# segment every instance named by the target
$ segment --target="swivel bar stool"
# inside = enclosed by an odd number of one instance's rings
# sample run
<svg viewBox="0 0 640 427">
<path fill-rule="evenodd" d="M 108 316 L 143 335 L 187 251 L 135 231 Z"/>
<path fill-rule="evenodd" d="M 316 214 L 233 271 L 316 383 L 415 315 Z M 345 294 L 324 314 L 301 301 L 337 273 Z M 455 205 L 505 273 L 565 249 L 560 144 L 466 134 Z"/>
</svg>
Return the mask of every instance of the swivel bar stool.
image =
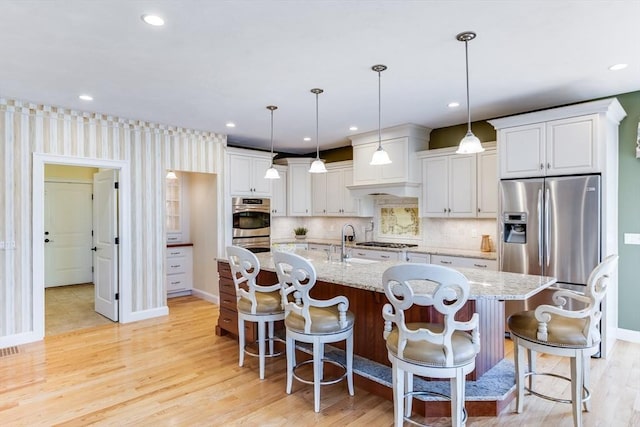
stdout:
<svg viewBox="0 0 640 427">
<path fill-rule="evenodd" d="M 265 363 L 265 358 L 277 356 L 283 354 L 274 352 L 274 322 L 284 319 L 279 283 L 270 286 L 258 285 L 255 280 L 260 271 L 260 264 L 256 256 L 247 249 L 236 246 L 227 246 L 227 253 L 237 297 L 239 352 L 239 366 L 243 366 L 245 353 L 259 358 L 259 371 L 260 379 L 264 379 Z M 257 322 L 258 334 L 258 353 L 251 352 L 246 348 L 244 321 Z M 269 341 L 269 353 L 266 353 L 266 341 Z M 265 327 L 268 327 L 268 337 L 265 336 Z"/>
<path fill-rule="evenodd" d="M 278 278 L 280 282 L 285 314 L 287 364 L 287 378 L 286 393 L 291 394 L 293 378 L 307 384 L 313 384 L 314 392 L 314 412 L 320 412 L 320 386 L 336 383 L 346 377 L 350 396 L 354 394 L 352 365 L 353 367 L 353 337 L 354 315 L 348 310 L 349 302 L 345 296 L 337 296 L 327 300 L 314 299 L 309 294 L 316 282 L 316 271 L 312 264 L 304 258 L 294 253 L 274 251 L 273 257 Z M 345 354 L 346 366 L 336 361 L 324 358 L 324 344 L 342 341 L 347 341 Z M 313 344 L 313 359 L 296 365 L 295 346 L 296 341 Z M 344 375 L 334 380 L 324 380 L 323 361 L 339 366 L 345 370 Z M 308 381 L 296 375 L 296 369 L 305 363 L 313 363 L 313 381 Z"/>
<path fill-rule="evenodd" d="M 414 424 L 419 424 L 411 418 L 413 396 L 426 394 L 450 398 L 452 425 L 457 427 L 465 425 L 466 413 L 464 408 L 465 394 L 465 376 L 475 369 L 475 360 L 480 348 L 478 326 L 479 316 L 475 312 L 469 321 L 458 321 L 453 318 L 466 302 L 469 294 L 469 284 L 465 276 L 453 269 L 442 266 L 426 264 L 404 264 L 388 268 L 383 274 L 382 282 L 386 296 L 390 303 L 384 305 L 382 314 L 385 321 L 384 336 L 392 369 L 394 412 L 394 426 L 401 427 L 406 420 Z M 450 379 L 451 397 L 428 391 L 415 391 L 413 385 L 413 375 L 426 377 Z M 444 317 L 442 323 L 421 322 L 406 323 L 406 311 L 415 306 L 431 306 Z"/>
<path fill-rule="evenodd" d="M 590 274 L 584 294 L 570 290 L 562 289 L 555 292 L 552 298 L 556 306 L 548 305 L 540 305 L 533 311 L 526 311 L 514 314 L 508 318 L 508 324 L 514 344 L 517 395 L 516 400 L 516 413 L 522 413 L 524 402 L 524 391 L 551 401 L 568 403 L 572 404 L 574 426 L 578 427 L 582 426 L 582 405 L 587 412 L 590 408 L 589 375 L 589 357 L 598 352 L 601 339 L 598 327 L 601 317 L 601 303 L 606 293 L 609 275 L 617 263 L 618 255 L 609 255 Z M 571 400 L 557 398 L 542 394 L 533 389 L 533 375 L 549 375 L 571 381 Z M 570 358 L 571 378 L 566 378 L 553 373 L 541 373 L 535 371 L 535 358 L 537 352 L 545 353 Z M 563 308 L 570 299 L 583 304 L 584 308 L 573 310 Z M 524 349 L 527 350 L 529 363 L 526 369 Z M 524 387 L 525 377 L 529 377 L 529 387 Z"/>
</svg>

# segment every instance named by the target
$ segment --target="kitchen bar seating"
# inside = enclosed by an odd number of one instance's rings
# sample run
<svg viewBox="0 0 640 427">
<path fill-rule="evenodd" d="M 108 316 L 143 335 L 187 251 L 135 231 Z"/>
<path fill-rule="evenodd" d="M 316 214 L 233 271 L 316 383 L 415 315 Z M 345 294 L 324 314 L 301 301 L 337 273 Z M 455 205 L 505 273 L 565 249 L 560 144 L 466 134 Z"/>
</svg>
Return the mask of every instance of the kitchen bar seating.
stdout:
<svg viewBox="0 0 640 427">
<path fill-rule="evenodd" d="M 277 275 L 280 283 L 285 314 L 287 364 L 287 376 L 286 393 L 291 394 L 293 378 L 307 384 L 313 384 L 314 392 L 314 412 L 320 412 L 320 386 L 336 383 L 346 377 L 350 396 L 354 396 L 353 375 L 353 337 L 354 315 L 348 310 L 349 302 L 345 296 L 337 296 L 327 300 L 318 300 L 311 297 L 310 292 L 316 282 L 316 270 L 308 260 L 293 253 L 274 251 L 272 253 Z M 345 364 L 324 358 L 324 344 L 337 342 L 346 340 Z M 296 364 L 295 346 L 296 341 L 312 344 L 313 359 Z M 325 380 L 323 365 L 325 361 L 344 368 L 344 375 L 336 379 Z M 313 363 L 313 381 L 306 380 L 296 375 L 296 368 L 308 363 Z"/>
<path fill-rule="evenodd" d="M 237 297 L 239 352 L 239 366 L 243 366 L 245 353 L 259 358 L 259 377 L 264 380 L 265 362 L 266 357 L 280 356 L 282 352 L 274 353 L 274 322 L 285 319 L 283 310 L 279 283 L 269 286 L 259 285 L 255 281 L 260 271 L 260 263 L 254 254 L 245 248 L 230 245 L 226 249 Z M 256 322 L 258 330 L 258 354 L 247 350 L 245 343 L 245 321 Z M 270 352 L 266 353 L 266 344 L 268 340 Z M 268 337 L 265 336 L 265 327 L 268 327 Z"/>
<path fill-rule="evenodd" d="M 589 377 L 590 357 L 599 351 L 600 339 L 599 325 L 601 317 L 601 303 L 607 290 L 609 274 L 615 267 L 618 255 L 610 255 L 595 268 L 590 274 L 584 294 L 564 289 L 556 291 L 552 297 L 557 306 L 541 305 L 534 310 L 517 313 L 509 317 L 508 322 L 514 344 L 517 394 L 516 412 L 522 414 L 525 390 L 536 396 L 552 401 L 572 403 L 574 426 L 582 426 L 582 406 L 587 412 L 590 408 Z M 533 389 L 533 375 L 548 375 L 564 378 L 554 374 L 535 372 L 535 359 L 537 351 L 558 356 L 569 357 L 571 361 L 571 378 L 565 378 L 571 381 L 571 400 L 561 399 L 542 394 Z M 585 307 L 574 311 L 563 308 L 569 299 L 582 303 Z M 526 373 L 524 349 L 527 349 L 529 365 Z M 526 377 L 529 377 L 529 387 L 524 386 Z"/>
<path fill-rule="evenodd" d="M 475 312 L 469 321 L 461 322 L 454 319 L 455 315 L 466 302 L 469 295 L 469 282 L 463 274 L 448 267 L 425 264 L 406 264 L 390 267 L 384 272 L 382 282 L 386 296 L 390 303 L 383 306 L 382 315 L 385 320 L 384 335 L 392 370 L 394 405 L 394 426 L 402 427 L 404 420 L 417 424 L 411 417 L 413 396 L 437 393 L 413 391 L 413 376 L 450 379 L 452 426 L 465 425 L 466 413 L 464 409 L 465 391 L 465 376 L 475 369 L 475 359 L 480 349 L 478 326 L 479 316 Z M 407 311 L 414 305 L 433 308 L 442 315 L 442 323 L 407 322 L 413 315 Z"/>
</svg>

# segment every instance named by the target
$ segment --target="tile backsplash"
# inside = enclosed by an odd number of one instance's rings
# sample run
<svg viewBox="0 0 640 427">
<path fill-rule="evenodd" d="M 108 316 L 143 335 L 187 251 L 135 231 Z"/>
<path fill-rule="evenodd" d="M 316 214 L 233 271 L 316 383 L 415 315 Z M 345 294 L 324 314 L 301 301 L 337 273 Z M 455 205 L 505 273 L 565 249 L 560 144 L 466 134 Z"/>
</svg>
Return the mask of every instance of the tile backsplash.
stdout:
<svg viewBox="0 0 640 427">
<path fill-rule="evenodd" d="M 356 228 L 356 241 L 374 240 L 391 241 L 401 241 L 420 244 L 425 246 L 471 250 L 480 250 L 482 234 L 490 235 L 493 251 L 496 246 L 496 219 L 445 219 L 421 218 L 421 235 L 411 239 L 403 236 L 393 237 L 379 234 L 380 227 L 376 217 L 373 234 L 364 230 L 369 229 L 374 218 L 330 217 L 272 217 L 272 239 L 293 238 L 293 228 L 300 226 L 308 228 L 308 238 L 335 239 L 339 241 L 343 225 L 347 223 L 351 224 Z"/>
</svg>

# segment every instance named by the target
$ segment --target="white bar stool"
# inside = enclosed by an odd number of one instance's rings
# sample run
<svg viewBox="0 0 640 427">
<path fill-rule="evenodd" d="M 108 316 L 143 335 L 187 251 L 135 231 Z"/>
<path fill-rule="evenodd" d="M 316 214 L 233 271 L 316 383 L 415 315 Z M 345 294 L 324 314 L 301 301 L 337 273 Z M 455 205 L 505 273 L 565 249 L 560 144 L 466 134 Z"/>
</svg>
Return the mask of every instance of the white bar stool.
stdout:
<svg viewBox="0 0 640 427">
<path fill-rule="evenodd" d="M 316 271 L 312 264 L 298 254 L 274 251 L 273 256 L 277 274 L 280 282 L 285 314 L 287 363 L 287 378 L 286 393 L 291 394 L 293 378 L 307 384 L 313 384 L 314 392 L 314 412 L 320 412 L 320 386 L 337 383 L 346 377 L 350 396 L 354 396 L 353 377 L 353 337 L 354 315 L 348 309 L 349 301 L 345 296 L 338 296 L 325 301 L 312 298 L 309 294 L 316 282 Z M 324 344 L 337 342 L 346 340 L 345 364 L 324 358 Z M 313 344 L 313 359 L 296 364 L 295 346 L 296 341 Z M 344 374 L 336 379 L 324 380 L 323 362 L 331 363 L 344 369 Z M 299 366 L 313 362 L 313 382 L 300 377 L 295 372 Z"/>
<path fill-rule="evenodd" d="M 266 358 L 282 355 L 283 353 L 274 351 L 274 341 L 279 340 L 274 337 L 274 321 L 284 320 L 284 308 L 283 310 L 279 283 L 270 286 L 258 285 L 255 280 L 260 271 L 260 264 L 256 256 L 247 249 L 236 246 L 228 246 L 226 249 L 235 287 L 237 300 L 239 348 L 239 366 L 243 366 L 245 353 L 259 358 L 259 372 L 260 380 L 264 379 L 265 363 Z M 257 322 L 258 334 L 258 354 L 248 350 L 245 344 L 245 330 L 244 321 Z M 269 342 L 269 353 L 266 352 L 266 342 Z M 268 327 L 268 338 L 265 333 L 265 327 Z"/>
</svg>

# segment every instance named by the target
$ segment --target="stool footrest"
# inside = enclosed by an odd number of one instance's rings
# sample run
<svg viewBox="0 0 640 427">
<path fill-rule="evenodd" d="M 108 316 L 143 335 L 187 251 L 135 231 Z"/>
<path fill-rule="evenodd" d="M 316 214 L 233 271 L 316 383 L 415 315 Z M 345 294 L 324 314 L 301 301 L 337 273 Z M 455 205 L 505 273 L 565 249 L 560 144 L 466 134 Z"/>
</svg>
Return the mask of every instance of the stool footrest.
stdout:
<svg viewBox="0 0 640 427">
<path fill-rule="evenodd" d="M 340 368 L 344 371 L 342 375 L 334 379 L 326 380 L 321 380 L 319 385 L 328 385 L 335 384 L 339 382 L 344 379 L 347 375 L 347 370 L 345 365 L 341 363 L 324 357 L 321 361 L 323 363 L 327 363 L 331 364 Z M 314 380 L 308 380 L 301 377 L 296 374 L 296 370 L 300 367 L 309 364 L 313 364 L 313 359 L 311 359 L 298 363 L 293 369 L 293 377 L 297 380 L 303 383 L 308 384 L 314 384 Z"/>
<path fill-rule="evenodd" d="M 562 403 L 566 403 L 571 404 L 573 400 L 569 399 L 565 399 L 557 398 L 547 395 L 538 392 L 526 386 L 523 388 L 531 394 L 544 399 L 555 402 Z M 531 376 L 541 375 L 545 376 L 549 376 L 565 380 L 571 382 L 571 379 L 567 377 L 553 373 L 547 372 L 529 372 L 525 374 L 525 378 Z M 581 404 L 587 401 L 591 398 L 591 393 L 587 388 L 583 386 L 583 396 L 581 400 Z"/>
<path fill-rule="evenodd" d="M 243 349 L 245 354 L 255 357 L 260 357 L 259 353 L 252 351 L 249 347 L 245 345 L 244 349 Z M 281 355 L 285 354 L 286 350 L 284 349 L 280 351 L 275 353 L 266 353 L 264 356 L 268 358 L 281 356 Z M 282 339 L 278 337 L 274 337 L 272 338 L 268 338 L 264 341 L 268 342 L 270 341 L 284 343 L 286 342 Z M 257 339 L 254 343 L 254 344 L 258 344 L 258 343 Z"/>
<path fill-rule="evenodd" d="M 435 396 L 441 397 L 446 400 L 451 400 L 451 397 L 442 393 L 437 392 L 433 391 L 411 391 L 404 394 L 404 398 L 411 398 L 414 396 L 422 396 L 426 395 Z M 404 420 L 414 425 L 428 427 L 428 425 L 420 423 L 410 418 L 405 416 Z M 461 422 L 463 425 L 467 420 L 467 413 L 466 408 L 462 407 L 463 415 Z"/>
</svg>

